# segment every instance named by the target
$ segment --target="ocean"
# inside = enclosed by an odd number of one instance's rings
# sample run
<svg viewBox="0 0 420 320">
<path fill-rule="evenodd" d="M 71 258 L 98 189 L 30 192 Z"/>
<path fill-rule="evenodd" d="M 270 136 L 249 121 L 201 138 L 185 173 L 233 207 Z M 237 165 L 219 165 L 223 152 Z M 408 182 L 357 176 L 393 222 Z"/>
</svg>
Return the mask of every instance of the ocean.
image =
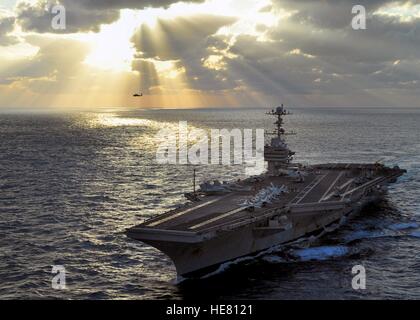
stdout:
<svg viewBox="0 0 420 320">
<path fill-rule="evenodd" d="M 124 230 L 184 202 L 183 193 L 192 189 L 192 167 L 188 165 L 165 165 L 156 163 L 157 133 L 162 128 L 176 129 L 179 121 L 188 121 L 189 127 L 207 130 L 214 128 L 273 128 L 273 120 L 261 109 L 139 110 L 121 109 L 64 113 L 32 112 L 0 112 L 0 299 L 248 299 L 420 299 L 420 203 L 419 198 L 420 176 L 420 110 L 413 108 L 312 108 L 291 108 L 293 114 L 286 118 L 285 127 L 297 133 L 286 137 L 290 148 L 296 152 L 295 161 L 310 164 L 330 162 L 382 162 L 388 165 L 398 165 L 409 172 L 390 187 L 388 195 L 381 203 L 367 208 L 340 228 L 319 239 L 312 239 L 292 248 L 275 248 L 257 257 L 223 264 L 216 273 L 192 280 L 177 279 L 175 269 L 168 257 L 151 247 L 125 237 Z M 197 181 L 208 179 L 231 180 L 247 176 L 243 165 L 197 165 Z M 352 289 L 352 267 L 360 264 L 366 269 L 366 290 Z M 63 266 L 65 270 L 66 289 L 54 289 L 52 266 Z"/>
</svg>

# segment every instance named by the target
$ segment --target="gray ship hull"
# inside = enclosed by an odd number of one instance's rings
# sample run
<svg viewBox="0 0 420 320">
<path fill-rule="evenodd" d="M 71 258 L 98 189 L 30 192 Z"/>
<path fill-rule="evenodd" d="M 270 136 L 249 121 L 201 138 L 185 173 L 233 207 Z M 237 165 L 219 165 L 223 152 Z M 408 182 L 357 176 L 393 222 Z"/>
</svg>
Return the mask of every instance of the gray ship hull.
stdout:
<svg viewBox="0 0 420 320">
<path fill-rule="evenodd" d="M 343 216 L 352 213 L 351 209 L 345 212 L 328 214 L 327 216 L 308 217 L 299 221 L 302 226 L 286 230 L 280 230 L 275 228 L 267 229 L 259 228 L 257 223 L 249 225 L 208 240 L 203 240 L 196 243 L 171 242 L 163 240 L 141 240 L 158 249 L 168 255 L 174 263 L 178 274 L 184 277 L 195 277 L 208 273 L 217 268 L 220 264 L 240 258 L 257 254 L 268 249 L 284 244 L 284 245 L 298 239 L 323 230 L 332 224 L 340 221 Z M 129 235 L 134 238 L 135 234 Z"/>
<path fill-rule="evenodd" d="M 281 207 L 282 202 L 272 204 L 249 214 L 242 212 L 248 219 L 218 220 L 216 225 L 204 223 L 203 229 L 199 230 L 191 229 L 191 225 L 197 225 L 195 214 L 199 216 L 205 212 L 203 204 L 196 205 L 196 209 L 180 215 L 176 212 L 172 213 L 175 218 L 167 220 L 172 215 L 158 217 L 154 220 L 128 230 L 128 236 L 146 243 L 158 249 L 168 255 L 175 264 L 178 275 L 185 277 L 190 277 L 205 274 L 225 262 L 247 256 L 251 256 L 271 248 L 288 244 L 303 237 L 316 233 L 323 233 L 334 224 L 338 226 L 344 217 L 359 213 L 364 206 L 381 199 L 386 191 L 386 185 L 393 181 L 405 171 L 399 169 L 388 169 L 387 174 L 381 175 L 355 188 L 354 191 L 339 199 L 333 198 L 328 201 L 323 201 L 322 197 L 327 189 L 331 189 L 331 185 L 318 184 L 311 189 L 310 181 L 300 187 L 304 190 L 296 190 L 297 196 Z M 329 183 L 338 183 L 337 176 L 343 176 L 341 166 L 336 169 L 338 175 L 332 175 Z M 304 198 L 298 197 L 304 191 Z M 349 175 L 347 179 L 352 179 L 353 175 Z M 327 174 L 335 170 L 327 170 Z"/>
<path fill-rule="evenodd" d="M 273 248 L 278 248 L 283 245 L 285 246 L 295 241 L 313 235 L 320 235 L 328 229 L 340 225 L 342 218 L 359 213 L 364 206 L 380 199 L 376 198 L 369 199 L 366 203 L 360 206 L 340 212 L 332 213 L 325 216 L 320 216 L 316 214 L 300 221 L 301 226 L 287 230 L 276 230 L 275 228 L 267 230 L 263 230 L 255 224 L 251 225 L 213 239 L 203 241 L 192 245 L 183 243 L 155 241 L 143 241 L 165 253 L 171 258 L 175 265 L 178 275 L 186 278 L 199 277 L 210 273 L 218 268 L 221 264 L 241 258 L 254 256 Z"/>
</svg>

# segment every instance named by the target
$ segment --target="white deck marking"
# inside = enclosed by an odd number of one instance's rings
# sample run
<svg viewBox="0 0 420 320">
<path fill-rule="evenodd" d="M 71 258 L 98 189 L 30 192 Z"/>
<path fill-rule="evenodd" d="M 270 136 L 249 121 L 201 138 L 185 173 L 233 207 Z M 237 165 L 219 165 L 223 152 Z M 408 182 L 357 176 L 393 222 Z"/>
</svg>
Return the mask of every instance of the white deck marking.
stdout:
<svg viewBox="0 0 420 320">
<path fill-rule="evenodd" d="M 190 227 L 190 229 L 196 229 L 211 223 L 222 219 L 229 216 L 237 213 L 242 211 L 246 209 L 248 207 L 241 207 L 227 212 L 226 213 L 211 219 Z"/>
<path fill-rule="evenodd" d="M 296 204 L 297 202 L 303 198 L 303 193 L 304 193 L 316 183 L 317 183 L 318 179 L 322 178 L 320 177 L 316 177 L 307 185 L 301 190 L 299 192 L 293 199 L 290 203 L 292 204 Z"/>
<path fill-rule="evenodd" d="M 351 184 L 355 179 L 356 178 L 353 178 L 351 179 L 342 185 L 338 187 L 340 188 L 338 189 L 342 189 L 347 186 Z"/>
<path fill-rule="evenodd" d="M 346 187 L 347 187 L 346 190 L 347 191 L 352 182 L 356 179 L 353 178 L 351 179 L 342 185 L 337 188 L 340 190 L 341 190 L 345 188 Z M 325 197 L 324 196 L 324 200 L 327 200 L 331 198 L 334 194 L 334 192 L 331 193 Z"/>
<path fill-rule="evenodd" d="M 318 202 L 324 201 L 326 196 L 331 190 L 337 182 L 342 176 L 345 173 L 343 172 L 342 171 L 332 183 L 325 193 L 323 195 Z"/>
<path fill-rule="evenodd" d="M 344 191 L 343 195 L 341 197 L 341 201 L 343 201 L 345 197 L 345 194 L 349 189 L 351 185 L 352 184 L 348 184 L 345 190 Z M 356 179 L 351 179 L 354 180 Z"/>
<path fill-rule="evenodd" d="M 312 183 L 314 183 L 300 198 L 296 203 L 297 204 L 299 204 L 313 189 L 329 174 L 325 174 L 317 179 Z M 304 191 L 306 189 L 305 187 Z"/>
<path fill-rule="evenodd" d="M 153 227 L 178 217 L 192 211 L 197 209 L 211 204 L 223 198 L 217 198 L 210 201 L 208 201 L 197 206 L 195 206 L 184 211 L 179 212 L 173 215 L 171 215 L 167 217 L 153 222 L 149 224 L 146 224 L 146 226 Z"/>
<path fill-rule="evenodd" d="M 377 178 L 376 178 L 373 180 L 366 182 L 366 183 L 351 190 L 346 192 L 343 196 L 344 197 L 348 195 L 353 193 L 358 190 L 364 188 L 369 185 L 372 184 L 372 185 L 378 181 L 383 179 L 385 177 L 381 176 Z"/>
</svg>

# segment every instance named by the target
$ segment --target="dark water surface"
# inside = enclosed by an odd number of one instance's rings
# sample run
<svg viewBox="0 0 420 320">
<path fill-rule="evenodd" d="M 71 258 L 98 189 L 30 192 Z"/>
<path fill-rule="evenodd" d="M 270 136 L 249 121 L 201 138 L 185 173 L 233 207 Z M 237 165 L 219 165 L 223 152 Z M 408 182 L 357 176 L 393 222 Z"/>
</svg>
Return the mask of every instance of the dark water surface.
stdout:
<svg viewBox="0 0 420 320">
<path fill-rule="evenodd" d="M 155 214 L 171 208 L 183 200 L 182 194 L 191 189 L 191 167 L 158 165 L 155 160 L 157 142 L 156 134 L 160 128 L 177 128 L 179 119 L 196 128 L 271 128 L 273 121 L 260 110 L 185 110 L 123 111 L 73 114 L 0 114 L 0 298 L 131 299 L 204 298 L 279 299 L 420 298 L 420 205 L 419 198 L 420 176 L 420 110 L 397 108 L 298 108 L 285 124 L 299 134 L 288 138 L 290 147 L 297 152 L 296 160 L 307 163 L 338 162 L 373 162 L 381 159 L 387 165 L 398 164 L 409 172 L 392 186 L 386 199 L 379 205 L 369 208 L 338 231 L 312 243 L 310 248 L 293 248 L 295 259 L 290 259 L 279 249 L 254 259 L 224 265 L 216 275 L 199 280 L 177 281 L 174 267 L 167 257 L 153 248 L 126 238 L 124 230 Z M 215 177 L 226 180 L 245 176 L 243 166 L 204 166 L 199 168 L 199 179 Z M 351 268 L 358 264 L 364 265 L 367 273 L 367 289 L 361 292 L 351 288 Z M 66 269 L 67 290 L 51 289 L 52 265 L 63 265 Z"/>
</svg>

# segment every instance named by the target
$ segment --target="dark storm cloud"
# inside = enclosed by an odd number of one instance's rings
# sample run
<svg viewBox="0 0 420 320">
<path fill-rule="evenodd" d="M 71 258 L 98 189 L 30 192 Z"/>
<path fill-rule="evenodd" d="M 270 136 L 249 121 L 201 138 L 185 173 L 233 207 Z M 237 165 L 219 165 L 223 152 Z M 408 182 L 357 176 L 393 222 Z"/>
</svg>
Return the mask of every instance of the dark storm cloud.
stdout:
<svg viewBox="0 0 420 320">
<path fill-rule="evenodd" d="M 32 4 L 23 2 L 18 5 L 17 10 L 17 20 L 24 31 L 33 31 L 41 33 L 71 33 L 91 31 L 98 32 L 101 24 L 109 24 L 119 19 L 121 9 L 129 8 L 134 9 L 142 9 L 148 7 L 166 7 L 179 1 L 175 0 L 157 0 L 153 1 L 149 0 L 124 0 L 120 1 L 102 0 L 39 0 L 36 4 Z M 50 8 L 56 4 L 60 4 L 64 6 L 66 10 L 66 29 L 62 30 L 54 30 L 51 26 L 51 21 L 54 15 L 50 12 Z M 200 2 L 203 0 L 190 0 L 189 2 Z"/>
<path fill-rule="evenodd" d="M 13 17 L 1 17 L 0 15 L 0 46 L 5 46 L 12 45 L 18 42 L 17 38 L 9 34 L 13 31 L 15 23 L 15 18 Z"/>
</svg>

